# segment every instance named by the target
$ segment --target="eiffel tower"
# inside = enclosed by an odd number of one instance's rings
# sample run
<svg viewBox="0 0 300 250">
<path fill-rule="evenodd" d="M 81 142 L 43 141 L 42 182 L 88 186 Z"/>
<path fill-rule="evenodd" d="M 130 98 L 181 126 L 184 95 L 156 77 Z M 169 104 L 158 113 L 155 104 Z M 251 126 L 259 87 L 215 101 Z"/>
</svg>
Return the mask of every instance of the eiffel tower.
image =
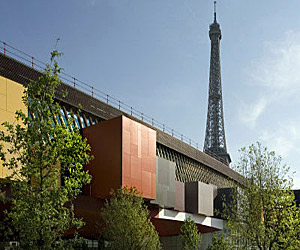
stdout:
<svg viewBox="0 0 300 250">
<path fill-rule="evenodd" d="M 207 119 L 205 139 L 204 146 L 204 152 L 208 154 L 221 161 L 229 167 L 231 160 L 230 156 L 227 152 L 225 134 L 224 124 L 223 109 L 222 94 L 221 77 L 220 54 L 220 49 L 221 31 L 220 26 L 217 22 L 216 17 L 216 0 L 214 3 L 214 21 L 209 27 L 209 35 L 211 42 L 210 72 L 209 81 L 209 87 L 208 106 Z"/>
</svg>

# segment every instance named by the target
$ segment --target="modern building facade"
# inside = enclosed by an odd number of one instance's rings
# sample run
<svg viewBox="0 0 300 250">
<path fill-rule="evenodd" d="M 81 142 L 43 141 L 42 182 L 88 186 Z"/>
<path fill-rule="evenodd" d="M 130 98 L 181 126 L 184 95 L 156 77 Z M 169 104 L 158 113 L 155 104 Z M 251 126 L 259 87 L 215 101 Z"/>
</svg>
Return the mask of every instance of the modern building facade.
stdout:
<svg viewBox="0 0 300 250">
<path fill-rule="evenodd" d="M 134 186 L 141 191 L 150 211 L 152 221 L 160 236 L 165 249 L 179 249 L 178 236 L 180 232 L 180 228 L 185 218 L 192 217 L 195 221 L 201 233 L 205 234 L 223 229 L 224 221 L 214 216 L 214 200 L 220 190 L 242 182 L 242 178 L 235 172 L 223 163 L 174 137 L 138 119 L 67 84 L 62 84 L 56 95 L 56 101 L 61 104 L 61 122 L 66 121 L 70 116 L 70 110 L 74 113 L 76 124 L 81 130 L 83 135 L 91 146 L 94 159 L 87 167 L 93 178 L 91 184 L 86 186 L 83 193 L 75 202 L 75 210 L 77 215 L 84 218 L 87 223 L 80 233 L 85 237 L 92 240 L 97 240 L 99 236 L 96 222 L 99 217 L 99 209 L 103 204 L 105 199 L 109 197 L 109 191 L 113 188 L 117 189 L 122 186 Z M 29 81 L 36 79 L 42 74 L 35 69 L 1 53 L 0 58 L 0 123 L 5 121 L 14 122 L 14 112 L 19 109 L 26 111 L 21 99 L 23 91 Z M 0 177 L 5 178 L 9 173 L 0 165 Z M 65 89 L 69 94 L 65 97 L 61 94 Z"/>
<path fill-rule="evenodd" d="M 233 186 L 243 184 L 243 178 L 229 167 L 230 159 L 226 146 L 223 116 L 219 50 L 221 32 L 215 15 L 214 23 L 210 27 L 209 33 L 212 45 L 211 52 L 210 84 L 207 122 L 204 152 L 156 127 L 153 121 L 148 124 L 142 117 L 138 120 L 133 114 L 132 109 L 127 112 L 123 112 L 120 101 L 115 105 L 110 105 L 108 95 L 106 101 L 95 98 L 95 89 L 88 94 L 78 89 L 74 77 L 74 85 L 63 83 L 57 91 L 55 99 L 61 106 L 61 122 L 66 122 L 74 113 L 74 120 L 91 147 L 94 158 L 86 167 L 92 176 L 92 182 L 84 188 L 83 192 L 75 202 L 75 213 L 86 221 L 86 226 L 79 232 L 82 236 L 96 242 L 101 236 L 96 223 L 100 216 L 99 211 L 108 197 L 111 189 L 117 189 L 123 186 L 134 186 L 141 192 L 150 212 L 151 220 L 159 234 L 164 249 L 180 249 L 179 232 L 184 220 L 189 216 L 196 222 L 198 229 L 203 235 L 203 250 L 207 246 L 212 232 L 223 230 L 224 226 L 224 220 L 215 214 L 215 207 L 224 191 Z M 27 64 L 4 47 L 4 51 L 0 53 L 0 123 L 5 121 L 14 122 L 14 112 L 19 109 L 26 111 L 21 99 L 23 91 L 30 80 L 36 80 L 41 74 L 38 67 L 29 56 Z M 0 163 L 0 178 L 5 178 L 9 173 Z M 67 90 L 68 96 L 62 95 Z"/>
<path fill-rule="evenodd" d="M 195 221 L 201 233 L 205 234 L 223 229 L 223 220 L 214 216 L 214 200 L 217 196 L 218 190 L 241 183 L 242 178 L 223 163 L 162 131 L 93 97 L 88 95 L 69 85 L 63 84 L 57 92 L 56 99 L 62 106 L 60 119 L 63 122 L 69 119 L 71 109 L 74 114 L 77 126 L 81 129 L 83 135 L 91 146 L 94 159 L 87 167 L 93 178 L 91 184 L 86 186 L 83 193 L 75 202 L 75 212 L 87 222 L 81 233 L 85 237 L 92 240 L 97 240 L 99 236 L 96 222 L 99 217 L 99 211 L 112 188 L 116 189 L 122 186 L 134 186 L 141 191 L 150 211 L 152 221 L 160 236 L 165 249 L 179 249 L 180 246 L 178 236 L 180 232 L 180 228 L 185 218 L 192 217 Z M 29 81 L 37 79 L 42 73 L 8 56 L 0 53 L 0 122 L 8 121 L 14 123 L 14 112 L 19 109 L 26 111 L 21 99 L 23 91 Z M 1 178 L 5 178 L 9 173 L 0 165 Z M 69 93 L 65 98 L 61 93 L 65 90 Z"/>
</svg>

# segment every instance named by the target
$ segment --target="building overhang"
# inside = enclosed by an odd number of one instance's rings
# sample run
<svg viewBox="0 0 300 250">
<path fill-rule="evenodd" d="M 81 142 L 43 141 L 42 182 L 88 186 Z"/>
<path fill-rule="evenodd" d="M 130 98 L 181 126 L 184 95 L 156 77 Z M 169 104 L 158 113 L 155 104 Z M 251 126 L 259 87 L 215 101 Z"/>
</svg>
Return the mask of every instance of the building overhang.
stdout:
<svg viewBox="0 0 300 250">
<path fill-rule="evenodd" d="M 160 236 L 174 236 L 180 234 L 180 229 L 184 222 L 184 220 L 190 217 L 196 224 L 200 233 L 206 233 L 218 231 L 222 230 L 224 227 L 224 220 L 211 217 L 203 215 L 195 214 L 184 212 L 180 212 L 168 209 L 160 208 L 156 216 L 151 218 L 151 220 L 154 225 Z"/>
</svg>

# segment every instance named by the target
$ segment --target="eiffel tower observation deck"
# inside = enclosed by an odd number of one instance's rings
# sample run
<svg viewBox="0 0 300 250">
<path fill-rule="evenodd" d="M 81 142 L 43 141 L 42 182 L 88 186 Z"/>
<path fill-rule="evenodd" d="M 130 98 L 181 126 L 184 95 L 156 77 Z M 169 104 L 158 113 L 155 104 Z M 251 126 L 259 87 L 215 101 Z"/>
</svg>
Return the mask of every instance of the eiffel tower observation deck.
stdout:
<svg viewBox="0 0 300 250">
<path fill-rule="evenodd" d="M 220 54 L 220 49 L 221 31 L 219 23 L 217 23 L 216 14 L 216 2 L 214 2 L 214 22 L 210 25 L 209 30 L 209 35 L 211 42 L 210 72 L 209 81 L 209 87 L 208 106 L 207 119 L 205 139 L 204 146 L 204 152 L 214 157 L 229 166 L 231 160 L 230 156 L 227 152 L 225 135 L 224 122 L 222 95 L 221 75 Z"/>
</svg>

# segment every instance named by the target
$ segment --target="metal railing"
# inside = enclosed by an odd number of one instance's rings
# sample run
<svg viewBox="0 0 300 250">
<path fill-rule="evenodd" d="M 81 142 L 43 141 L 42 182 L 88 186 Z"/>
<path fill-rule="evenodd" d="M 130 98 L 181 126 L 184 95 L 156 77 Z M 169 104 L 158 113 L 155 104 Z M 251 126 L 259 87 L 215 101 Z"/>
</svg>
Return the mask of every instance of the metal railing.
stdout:
<svg viewBox="0 0 300 250">
<path fill-rule="evenodd" d="M 199 144 L 187 137 L 181 133 L 171 128 L 149 116 L 137 110 L 131 106 L 125 103 L 110 95 L 105 93 L 82 81 L 77 78 L 70 75 L 62 71 L 59 76 L 64 83 L 69 85 L 79 90 L 112 106 L 154 127 L 161 130 L 166 133 L 184 142 L 197 149 L 199 149 Z M 47 64 L 28 54 L 0 40 L 0 52 L 7 56 L 14 58 L 32 68 L 41 72 L 45 68 Z"/>
</svg>

